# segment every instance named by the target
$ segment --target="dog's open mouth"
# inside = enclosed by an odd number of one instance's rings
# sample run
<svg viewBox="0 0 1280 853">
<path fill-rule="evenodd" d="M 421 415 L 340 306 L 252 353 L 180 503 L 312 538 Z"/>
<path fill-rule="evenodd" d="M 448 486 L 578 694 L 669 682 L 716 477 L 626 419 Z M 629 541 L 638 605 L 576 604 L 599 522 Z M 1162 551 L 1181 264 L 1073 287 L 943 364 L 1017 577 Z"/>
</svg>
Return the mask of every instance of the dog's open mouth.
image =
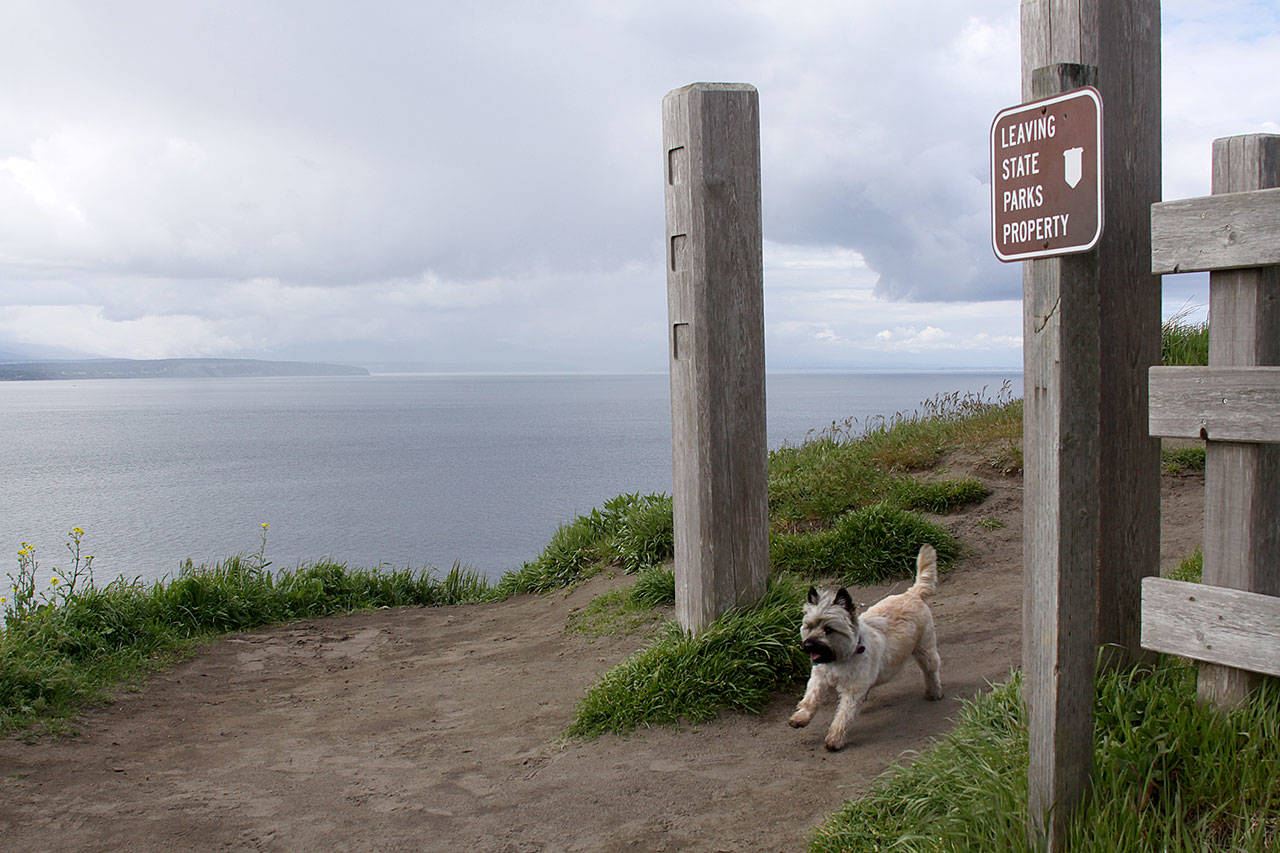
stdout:
<svg viewBox="0 0 1280 853">
<path fill-rule="evenodd" d="M 804 649 L 808 654 L 812 663 L 816 664 L 832 662 L 835 658 L 835 655 L 829 647 L 815 643 L 805 644 Z"/>
</svg>

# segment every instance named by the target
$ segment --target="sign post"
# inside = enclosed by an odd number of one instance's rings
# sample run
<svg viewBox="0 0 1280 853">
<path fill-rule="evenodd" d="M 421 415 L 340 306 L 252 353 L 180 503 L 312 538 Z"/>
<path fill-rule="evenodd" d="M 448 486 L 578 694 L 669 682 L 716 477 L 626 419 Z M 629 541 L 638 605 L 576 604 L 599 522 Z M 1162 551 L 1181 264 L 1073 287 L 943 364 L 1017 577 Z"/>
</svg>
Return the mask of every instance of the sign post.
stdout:
<svg viewBox="0 0 1280 853">
<path fill-rule="evenodd" d="M 992 126 L 993 247 L 1002 261 L 1025 261 L 1023 306 L 1024 380 L 1023 693 L 1029 714 L 1029 839 L 1034 850 L 1060 850 L 1068 819 L 1083 797 L 1092 765 L 1093 695 L 1096 631 L 1099 458 L 1099 275 L 1097 245 L 1101 232 L 1101 100 L 1091 85 L 1098 71 L 1092 66 L 1065 63 L 1035 69 L 1033 95 L 1041 99 L 1000 112 Z"/>
</svg>

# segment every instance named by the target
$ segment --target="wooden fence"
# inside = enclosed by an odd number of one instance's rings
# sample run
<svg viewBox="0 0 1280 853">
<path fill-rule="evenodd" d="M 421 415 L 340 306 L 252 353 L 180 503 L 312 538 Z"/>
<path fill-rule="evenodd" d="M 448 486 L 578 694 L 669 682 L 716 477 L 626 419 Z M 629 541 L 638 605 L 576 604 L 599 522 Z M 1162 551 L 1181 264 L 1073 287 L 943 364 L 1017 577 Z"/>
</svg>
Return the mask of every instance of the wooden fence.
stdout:
<svg viewBox="0 0 1280 853">
<path fill-rule="evenodd" d="M 1197 685 L 1200 699 L 1228 709 L 1246 696 L 1264 674 L 1280 676 L 1280 187 L 1280 135 L 1248 135 L 1216 140 L 1213 149 L 1213 196 L 1154 204 L 1151 217 L 1153 273 L 1210 271 L 1209 367 L 1154 367 L 1150 369 L 1150 432 L 1156 436 L 1206 439 L 1203 585 L 1150 577 L 1142 583 L 1142 646 L 1202 661 Z"/>
</svg>

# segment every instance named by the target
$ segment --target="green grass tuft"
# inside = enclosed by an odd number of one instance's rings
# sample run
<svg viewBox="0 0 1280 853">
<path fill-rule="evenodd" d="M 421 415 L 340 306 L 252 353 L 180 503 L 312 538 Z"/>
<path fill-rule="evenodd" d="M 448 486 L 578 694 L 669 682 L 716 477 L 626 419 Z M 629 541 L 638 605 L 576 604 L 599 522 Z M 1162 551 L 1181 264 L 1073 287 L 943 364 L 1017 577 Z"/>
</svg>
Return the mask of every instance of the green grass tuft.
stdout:
<svg viewBox="0 0 1280 853">
<path fill-rule="evenodd" d="M 668 495 L 649 495 L 637 499 L 621 519 L 607 552 L 611 561 L 619 565 L 628 573 L 635 573 L 654 566 L 672 558 L 674 554 L 673 500 Z"/>
<path fill-rule="evenodd" d="M 673 551 L 672 499 L 665 495 L 623 494 L 612 499 L 601 509 L 595 509 L 560 527 L 542 553 L 534 560 L 500 578 L 495 594 L 500 598 L 522 593 L 540 593 L 569 586 L 592 576 L 607 565 L 619 565 L 631 573 L 671 558 Z"/>
<path fill-rule="evenodd" d="M 1162 449 L 1161 456 L 1163 469 L 1166 474 L 1179 475 L 1189 472 L 1203 472 L 1205 465 L 1205 447 L 1188 447 L 1169 449 Z"/>
<path fill-rule="evenodd" d="M 1191 313 L 1191 309 L 1187 308 L 1173 315 L 1162 323 L 1162 364 L 1172 366 L 1204 366 L 1208 364 L 1209 337 L 1209 322 L 1188 322 L 1186 318 Z"/>
<path fill-rule="evenodd" d="M 972 477 L 958 480 L 948 480 L 925 482 L 914 479 L 901 481 L 894 493 L 893 503 L 905 509 L 924 511 L 936 514 L 944 514 L 972 504 L 980 503 L 990 495 L 990 491 L 979 481 Z"/>
<path fill-rule="evenodd" d="M 961 554 L 960 544 L 948 531 L 914 513 L 899 509 L 885 502 L 843 515 L 831 528 L 810 532 L 773 534 L 770 543 L 771 563 L 775 571 L 790 571 L 812 579 L 837 577 L 847 585 L 870 585 L 892 578 L 914 576 L 916 558 L 921 545 L 928 542 L 937 550 L 940 570 L 948 566 Z"/>
<path fill-rule="evenodd" d="M 631 597 L 636 603 L 650 608 L 675 604 L 675 591 L 674 570 L 669 566 L 656 566 L 641 571 L 630 591 Z"/>
<path fill-rule="evenodd" d="M 637 727 L 706 720 L 725 710 L 759 712 L 779 689 L 805 676 L 810 666 L 796 639 L 802 592 L 800 582 L 791 576 L 774 576 L 764 597 L 754 606 L 733 611 L 695 635 L 685 634 L 676 623 L 669 623 L 667 630 L 646 649 L 609 671 L 580 701 L 575 721 L 565 733 L 572 737 L 593 737 L 607 732 L 622 733 Z"/>
<path fill-rule="evenodd" d="M 1202 579 L 1203 567 L 1203 556 L 1202 549 L 1198 548 L 1192 554 L 1181 562 L 1168 576 L 1172 579 L 1187 582 L 1199 583 Z"/>
</svg>

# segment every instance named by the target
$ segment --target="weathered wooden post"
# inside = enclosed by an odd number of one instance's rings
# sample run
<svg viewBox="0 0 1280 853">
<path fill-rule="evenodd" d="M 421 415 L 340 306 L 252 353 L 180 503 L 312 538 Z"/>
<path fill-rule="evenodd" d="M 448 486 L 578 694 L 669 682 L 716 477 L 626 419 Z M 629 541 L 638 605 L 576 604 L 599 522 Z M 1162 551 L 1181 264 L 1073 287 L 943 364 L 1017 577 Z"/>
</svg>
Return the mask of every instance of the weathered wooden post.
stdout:
<svg viewBox="0 0 1280 853">
<path fill-rule="evenodd" d="M 1097 641 L 1108 649 L 1105 661 L 1120 665 L 1145 658 L 1140 646 L 1141 578 L 1159 573 L 1160 477 L 1159 441 L 1148 434 L 1148 368 L 1161 362 L 1161 280 L 1150 269 L 1150 205 L 1161 198 L 1160 0 L 1021 0 L 1023 99 L 1031 97 L 1033 69 L 1057 63 L 1081 63 L 1098 67 L 1097 85 L 1107 110 L 1104 144 L 1105 215 L 1106 229 L 1098 248 L 1099 284 L 1099 453 L 1097 571 Z"/>
<path fill-rule="evenodd" d="M 753 602 L 764 593 L 768 570 L 767 457 L 763 317 L 763 282 L 758 93 L 747 84 L 697 83 L 669 92 L 663 100 L 663 122 L 673 459 L 676 615 L 685 630 L 696 631 L 732 607 Z"/>
<path fill-rule="evenodd" d="M 1023 689 L 1029 716 L 1029 831 L 1033 845 L 1057 850 L 1067 821 L 1083 796 L 1092 765 L 1094 670 L 1095 666 L 1096 542 L 1098 533 L 1099 425 L 1098 251 L 1093 251 L 1024 262 L 1024 574 Z M 1035 70 L 1033 95 L 1039 99 L 1093 83 L 1096 70 L 1090 66 L 1062 64 Z"/>
<path fill-rule="evenodd" d="M 1108 645 L 1112 664 L 1143 658 L 1140 642 L 1141 579 L 1159 569 L 1159 442 L 1148 433 L 1147 369 L 1160 360 L 1160 284 L 1146 260 L 1150 251 L 1149 205 L 1161 196 L 1159 0 L 1021 0 L 1023 99 L 1051 91 L 1049 74 L 1067 86 L 1063 71 L 1043 70 L 1061 64 L 1093 66 L 1107 116 L 1103 137 L 1104 233 L 1091 255 L 1024 263 L 1024 396 L 1025 540 L 1024 691 L 1030 719 L 1029 832 L 1032 843 L 1040 849 L 1060 849 L 1070 817 L 1084 799 L 1092 762 L 1093 676 L 1097 642 Z"/>
</svg>

